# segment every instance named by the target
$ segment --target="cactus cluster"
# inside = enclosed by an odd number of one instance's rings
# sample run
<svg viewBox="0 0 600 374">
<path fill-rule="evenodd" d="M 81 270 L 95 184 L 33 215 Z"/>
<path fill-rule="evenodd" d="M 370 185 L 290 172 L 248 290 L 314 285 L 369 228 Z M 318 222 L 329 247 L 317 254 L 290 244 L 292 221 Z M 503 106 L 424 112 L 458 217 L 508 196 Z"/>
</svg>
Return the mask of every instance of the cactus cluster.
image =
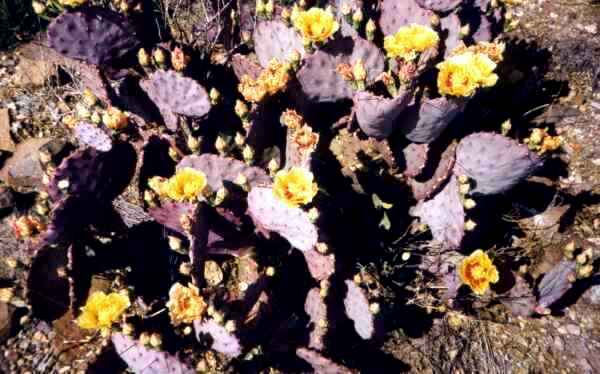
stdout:
<svg viewBox="0 0 600 374">
<path fill-rule="evenodd" d="M 303 359 L 318 373 L 353 373 L 353 359 L 339 354 L 335 336 L 349 337 L 348 346 L 385 337 L 389 295 L 361 266 L 386 246 L 400 253 L 405 242 L 389 240 L 392 235 L 429 235 L 419 267 L 427 276 L 446 284 L 445 302 L 456 298 L 463 283 L 479 296 L 494 297 L 488 286 L 497 284 L 496 259 L 466 244 L 496 211 L 476 212 L 479 207 L 520 183 L 540 168 L 550 153 L 521 143 L 518 138 L 464 125 L 462 116 L 472 99 L 502 79 L 493 72 L 504 48 L 496 37 L 502 21 L 503 6 L 459 0 L 381 0 L 375 8 L 369 2 L 337 0 L 325 9 L 257 2 L 256 14 L 249 8 L 238 9 L 239 35 L 221 29 L 218 37 L 242 41 L 235 54 L 216 49 L 201 55 L 173 43 L 142 44 L 135 31 L 137 17 L 94 6 L 67 11 L 53 20 L 48 29 L 48 44 L 65 63 L 79 63 L 97 73 L 102 81 L 82 94 L 76 115 L 64 121 L 73 136 L 69 147 L 40 155 L 44 182 L 37 186 L 52 211 L 45 216 L 46 229 L 29 243 L 33 259 L 28 281 L 34 314 L 44 306 L 39 293 L 56 294 L 77 315 L 85 300 L 88 273 L 105 274 L 112 282 L 104 289 L 132 301 L 101 333 L 132 371 L 146 373 L 218 372 L 223 366 L 265 361 L 282 353 Z M 516 315 L 540 314 L 558 301 L 578 278 L 589 276 L 593 255 L 580 259 L 578 248 L 533 286 L 532 280 L 520 276 L 509 294 L 520 300 L 520 305 L 498 297 Z M 419 46 L 402 35 L 424 31 L 436 45 Z M 409 52 L 400 57 L 390 52 L 389 43 Z M 442 86 L 462 83 L 466 86 L 447 91 Z M 412 29 L 390 40 L 404 26 Z M 58 312 L 39 316 L 56 320 Z M 116 74 L 116 66 L 132 68 Z M 385 214 L 379 226 L 371 224 Z"/>
</svg>

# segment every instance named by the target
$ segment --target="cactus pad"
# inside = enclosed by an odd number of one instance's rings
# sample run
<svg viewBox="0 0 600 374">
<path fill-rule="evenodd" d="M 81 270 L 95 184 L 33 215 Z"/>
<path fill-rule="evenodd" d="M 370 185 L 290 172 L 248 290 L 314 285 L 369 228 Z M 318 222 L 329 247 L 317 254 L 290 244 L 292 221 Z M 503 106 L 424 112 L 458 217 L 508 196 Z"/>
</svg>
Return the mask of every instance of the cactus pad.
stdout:
<svg viewBox="0 0 600 374">
<path fill-rule="evenodd" d="M 445 41 L 445 55 L 446 57 L 458 46 L 462 39 L 461 34 L 461 21 L 458 15 L 454 13 L 452 13 L 440 19 L 440 26 L 443 32 L 447 34 Z"/>
<path fill-rule="evenodd" d="M 318 352 L 307 348 L 298 348 L 296 351 L 297 356 L 304 360 L 312 366 L 315 374 L 351 374 L 354 372 L 348 368 L 338 364 L 327 358 L 323 356 Z"/>
<path fill-rule="evenodd" d="M 465 234 L 465 214 L 458 188 L 458 182 L 456 177 L 452 176 L 448 182 L 442 190 L 430 200 L 420 202 L 413 211 L 413 215 L 420 217 L 421 221 L 429 226 L 434 239 L 442 244 L 444 248 L 449 249 L 459 248 Z"/>
<path fill-rule="evenodd" d="M 183 363 L 174 356 L 164 351 L 160 351 L 145 347 L 130 337 L 120 333 L 115 333 L 110 336 L 115 349 L 116 353 L 126 362 L 130 369 L 139 374 L 192 374 L 196 372 L 187 365 Z"/>
<path fill-rule="evenodd" d="M 411 179 L 409 183 L 412 190 L 414 198 L 419 201 L 429 198 L 447 179 L 451 173 L 455 163 L 456 143 L 452 143 L 442 154 L 439 162 L 431 178 L 425 182 L 421 182 L 415 179 Z"/>
<path fill-rule="evenodd" d="M 331 42 L 321 49 L 310 55 L 305 57 L 302 68 L 297 72 L 297 77 L 305 94 L 311 101 L 322 102 L 332 102 L 342 99 L 352 98 L 354 90 L 351 86 L 336 70 L 337 66 L 341 64 L 347 64 L 354 65 L 357 61 L 361 60 L 367 73 L 366 85 L 374 82 L 384 69 L 384 54 L 372 43 L 363 39 L 345 37 Z"/>
<path fill-rule="evenodd" d="M 396 119 L 407 106 L 411 100 L 412 96 L 410 91 L 405 91 L 393 98 L 379 97 L 366 91 L 362 91 L 355 94 L 353 98 L 355 115 L 357 122 L 365 134 L 379 139 L 386 138 L 392 133 Z"/>
<path fill-rule="evenodd" d="M 245 55 L 237 54 L 232 55 L 231 63 L 232 67 L 235 74 L 239 81 L 245 75 L 246 75 L 253 79 L 257 79 L 260 74 L 262 70 L 262 67 L 250 57 Z"/>
<path fill-rule="evenodd" d="M 515 283 L 505 298 L 500 298 L 501 303 L 504 305 L 510 310 L 512 315 L 516 316 L 527 317 L 531 316 L 534 312 L 536 304 L 536 299 L 530 286 L 524 278 L 514 272 L 513 274 L 515 278 Z"/>
<path fill-rule="evenodd" d="M 576 263 L 573 261 L 562 260 L 551 270 L 543 276 L 537 287 L 538 303 L 536 310 L 547 308 L 559 300 L 567 291 L 571 289 L 573 285 L 569 279 L 571 277 L 575 277 L 576 273 Z"/>
<path fill-rule="evenodd" d="M 191 216 L 194 211 L 194 205 L 189 203 L 181 203 L 166 201 L 160 204 L 160 206 L 152 207 L 148 209 L 149 214 L 159 223 L 166 227 L 182 234 L 187 234 L 186 230 L 181 226 L 181 216 L 186 215 Z"/>
<path fill-rule="evenodd" d="M 186 156 L 181 160 L 177 166 L 178 169 L 188 167 L 201 171 L 207 176 L 208 184 L 213 191 L 216 191 L 223 186 L 224 181 L 234 182 L 240 174 L 245 176 L 248 182 L 251 187 L 270 183 L 271 179 L 262 168 L 247 166 L 244 162 L 232 158 L 228 158 L 212 154 L 204 154 L 199 156 L 195 155 Z"/>
<path fill-rule="evenodd" d="M 301 252 L 305 258 L 309 271 L 311 275 L 315 280 L 320 281 L 329 278 L 335 271 L 335 257 L 333 254 L 325 255 L 322 254 L 313 249 Z"/>
<path fill-rule="evenodd" d="M 430 26 L 432 17 L 435 14 L 431 11 L 422 8 L 417 4 L 416 0 L 384 0 L 381 4 L 381 9 L 379 23 L 382 31 L 384 35 L 388 35 L 396 33 L 399 28 L 413 23 Z"/>
<path fill-rule="evenodd" d="M 288 61 L 292 52 L 296 51 L 302 56 L 304 53 L 304 48 L 301 36 L 292 28 L 279 21 L 262 21 L 257 23 L 254 33 L 254 40 L 255 52 L 261 65 L 265 68 L 273 58 L 281 62 Z"/>
<path fill-rule="evenodd" d="M 139 43 L 133 27 L 123 15 L 106 9 L 98 8 L 88 8 L 72 12 L 64 13 L 52 21 L 48 28 L 48 40 L 49 46 L 64 56 L 75 59 L 82 60 L 90 64 L 99 65 L 109 64 L 123 56 L 137 47 Z"/>
<path fill-rule="evenodd" d="M 418 5 L 423 8 L 436 12 L 440 12 L 445 13 L 451 11 L 463 3 L 463 0 L 415 0 Z"/>
<path fill-rule="evenodd" d="M 413 178 L 419 175 L 425 166 L 428 158 L 429 145 L 425 144 L 411 143 L 403 149 L 403 153 L 405 162 L 405 169 L 403 173 L 407 177 Z"/>
<path fill-rule="evenodd" d="M 254 187 L 248 195 L 248 212 L 256 225 L 267 232 L 272 231 L 277 233 L 290 242 L 291 245 L 302 251 L 307 251 L 312 249 L 316 245 L 318 238 L 317 228 L 310 220 L 307 213 L 299 208 L 288 207 L 275 196 L 271 188 L 259 187 Z"/>
<path fill-rule="evenodd" d="M 511 139 L 498 134 L 490 133 L 475 133 L 462 139 L 457 148 L 454 172 L 457 175 L 465 175 L 474 180 L 473 193 L 490 194 L 502 193 L 509 189 L 534 172 L 544 162 L 538 155 L 530 151 L 526 145 L 522 145 Z"/>
<path fill-rule="evenodd" d="M 205 89 L 193 79 L 185 77 L 180 74 L 173 71 L 164 71 L 160 70 L 151 74 L 149 78 L 140 82 L 142 88 L 159 109 L 168 128 L 173 131 L 177 129 L 177 119 L 176 114 L 192 117 L 201 117 L 209 112 L 211 105 L 208 95 Z"/>
<path fill-rule="evenodd" d="M 381 332 L 380 320 L 377 315 L 373 314 L 370 309 L 370 303 L 365 291 L 364 291 L 352 280 L 346 280 L 347 292 L 344 301 L 346 315 L 354 322 L 354 327 L 356 331 L 361 338 L 366 340 L 374 337 Z"/>
<path fill-rule="evenodd" d="M 127 143 L 120 143 L 113 146 L 109 152 L 100 152 L 93 148 L 80 149 L 64 159 L 56 170 L 48 188 L 48 194 L 56 202 L 66 195 L 75 195 L 87 199 L 94 199 L 104 201 L 111 200 L 122 192 L 129 182 L 134 172 L 136 160 L 135 150 Z"/>
<path fill-rule="evenodd" d="M 202 334 L 208 334 L 212 339 L 212 349 L 225 355 L 231 357 L 238 357 L 242 352 L 242 347 L 238 337 L 226 330 L 224 326 L 211 319 L 212 320 L 200 321 L 194 321 L 194 327 L 197 339 L 200 340 Z"/>
<path fill-rule="evenodd" d="M 309 290 L 305 301 L 304 308 L 310 319 L 312 326 L 309 338 L 309 347 L 320 351 L 324 349 L 324 338 L 327 333 L 328 329 L 327 323 L 329 323 L 328 319 L 327 306 L 320 294 L 320 288 L 316 287 Z"/>
<path fill-rule="evenodd" d="M 103 152 L 109 151 L 112 147 L 112 141 L 110 137 L 103 131 L 95 125 L 87 122 L 79 122 L 74 129 L 74 134 L 78 141 L 83 144 L 91 147 Z"/>
<path fill-rule="evenodd" d="M 399 120 L 398 127 L 410 141 L 418 143 L 429 143 L 435 140 L 455 117 L 464 109 L 464 103 L 461 101 L 441 97 L 433 99 L 424 99 L 409 106 Z"/>
</svg>

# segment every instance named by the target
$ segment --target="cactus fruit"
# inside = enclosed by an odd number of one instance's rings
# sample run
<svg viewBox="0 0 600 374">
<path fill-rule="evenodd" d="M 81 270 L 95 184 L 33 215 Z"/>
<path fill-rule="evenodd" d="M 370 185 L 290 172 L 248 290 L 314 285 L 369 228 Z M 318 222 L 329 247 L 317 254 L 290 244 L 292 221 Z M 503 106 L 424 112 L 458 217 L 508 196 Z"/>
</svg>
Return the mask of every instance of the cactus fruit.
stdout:
<svg viewBox="0 0 600 374">
<path fill-rule="evenodd" d="M 95 65 L 109 65 L 137 47 L 139 43 L 134 29 L 125 17 L 118 13 L 105 9 L 93 7 L 63 14 L 52 21 L 48 28 L 48 42 L 49 46 L 64 56 L 86 62 Z"/>
<path fill-rule="evenodd" d="M 526 145 L 522 145 L 513 140 L 498 134 L 488 133 L 476 133 L 463 138 L 458 145 L 456 152 L 456 161 L 453 174 L 464 175 L 474 180 L 475 185 L 471 193 L 495 194 L 504 192 L 511 188 L 529 175 L 542 165 L 543 161 L 538 155 L 530 151 Z"/>
<path fill-rule="evenodd" d="M 374 82 L 384 69 L 384 54 L 372 43 L 364 39 L 344 37 L 346 38 L 336 39 L 314 53 L 305 57 L 302 68 L 298 71 L 297 76 L 304 92 L 309 100 L 317 102 L 334 102 L 338 100 L 352 98 L 354 90 L 349 82 L 344 79 L 335 69 L 341 64 L 348 64 L 352 66 L 361 60 L 367 73 L 366 82 L 367 86 Z"/>
<path fill-rule="evenodd" d="M 315 374 L 351 374 L 354 372 L 348 368 L 336 363 L 329 359 L 323 356 L 319 353 L 313 350 L 306 348 L 298 348 L 296 351 L 297 356 L 301 358 L 310 364 L 313 368 Z"/>
<path fill-rule="evenodd" d="M 415 0 L 418 5 L 424 9 L 427 9 L 436 12 L 445 13 L 453 10 L 463 3 L 465 0 Z"/>
<path fill-rule="evenodd" d="M 464 108 L 465 103 L 456 99 L 452 99 L 443 97 L 432 99 L 422 99 L 408 106 L 396 126 L 411 141 L 417 143 L 431 143 L 442 133 L 449 124 Z"/>
<path fill-rule="evenodd" d="M 458 182 L 456 177 L 452 176 L 448 181 L 443 189 L 431 199 L 427 201 L 422 201 L 417 205 L 412 214 L 419 217 L 423 223 L 427 224 L 431 230 L 434 240 L 438 241 L 447 249 L 459 248 L 465 233 L 465 214 L 458 188 Z"/>
<path fill-rule="evenodd" d="M 313 278 L 318 281 L 324 280 L 330 277 L 335 271 L 335 257 L 333 254 L 325 255 L 320 253 L 313 249 L 306 251 L 301 252 L 304 256 L 310 273 Z"/>
<path fill-rule="evenodd" d="M 272 180 L 262 168 L 248 166 L 244 162 L 234 159 L 211 154 L 204 154 L 202 155 L 192 155 L 184 157 L 177 165 L 177 169 L 188 167 L 201 171 L 206 175 L 208 184 L 213 192 L 223 187 L 223 181 L 234 183 L 241 174 L 245 177 L 247 184 L 251 187 L 268 184 Z"/>
<path fill-rule="evenodd" d="M 201 340 L 203 334 L 209 335 L 212 339 L 212 343 L 211 348 L 216 351 L 230 357 L 238 357 L 242 352 L 242 347 L 239 338 L 234 335 L 234 333 L 229 332 L 225 327 L 217 322 L 213 318 L 205 321 L 194 321 L 194 328 L 196 332 L 196 336 L 199 341 Z"/>
<path fill-rule="evenodd" d="M 160 70 L 151 74 L 149 78 L 140 82 L 142 88 L 159 109 L 162 115 L 166 125 L 170 130 L 175 131 L 178 124 L 176 114 L 192 117 L 201 117 L 207 114 L 211 108 L 210 99 L 205 89 L 193 79 L 185 77 L 178 73 L 173 71 L 164 71 Z"/>
<path fill-rule="evenodd" d="M 110 137 L 103 131 L 93 124 L 86 122 L 79 122 L 74 129 L 74 134 L 78 141 L 83 144 L 89 146 L 103 152 L 111 151 L 110 150 L 112 147 L 112 141 Z"/>
<path fill-rule="evenodd" d="M 548 308 L 558 301 L 566 292 L 572 288 L 573 282 L 576 278 L 576 261 L 571 261 L 563 260 L 543 276 L 536 288 L 537 298 L 537 302 L 536 311 L 541 313 L 544 309 Z"/>
<path fill-rule="evenodd" d="M 438 189 L 447 179 L 452 172 L 455 163 L 456 143 L 452 143 L 442 154 L 439 162 L 433 174 L 430 179 L 424 182 L 421 182 L 415 179 L 411 179 L 409 183 L 413 193 L 414 198 L 419 201 L 426 199 L 433 195 Z"/>
<path fill-rule="evenodd" d="M 328 319 L 327 306 L 324 300 L 320 293 L 321 292 L 320 288 L 316 287 L 308 291 L 304 306 L 305 312 L 309 315 L 312 328 L 309 338 L 309 347 L 316 350 L 321 351 L 325 348 L 324 338 L 327 333 L 329 320 Z"/>
<path fill-rule="evenodd" d="M 119 333 L 115 333 L 110 336 L 116 352 L 132 371 L 141 374 L 192 374 L 196 372 L 174 356 L 165 351 L 161 351 L 146 347 L 139 342 L 126 335 Z"/>
<path fill-rule="evenodd" d="M 261 21 L 257 23 L 254 33 L 254 42 L 255 52 L 261 65 L 266 68 L 271 60 L 276 59 L 281 62 L 289 61 L 292 54 L 296 52 L 304 55 L 304 47 L 301 36 L 292 28 L 279 21 Z"/>
<path fill-rule="evenodd" d="M 409 143 L 403 150 L 403 152 L 405 163 L 405 170 L 403 171 L 403 175 L 410 178 L 413 178 L 419 175 L 424 168 L 427 162 L 428 157 L 429 146 L 426 144 Z"/>
<path fill-rule="evenodd" d="M 248 213 L 258 228 L 267 232 L 275 232 L 289 241 L 292 246 L 302 251 L 308 251 L 314 248 L 317 243 L 318 237 L 317 228 L 310 220 L 307 213 L 301 209 L 287 206 L 275 196 L 271 188 L 261 187 L 254 187 L 248 195 Z"/>
<path fill-rule="evenodd" d="M 381 319 L 378 310 L 373 311 L 366 292 L 352 280 L 346 280 L 347 292 L 344 301 L 346 315 L 353 321 L 355 330 L 362 339 L 367 340 L 376 337 L 382 332 Z"/>
<path fill-rule="evenodd" d="M 353 98 L 355 114 L 356 119 L 363 132 L 368 135 L 377 139 L 388 138 L 394 129 L 394 124 L 396 120 L 413 98 L 411 91 L 404 91 L 390 99 L 384 97 L 380 97 L 365 91 L 360 91 L 355 94 Z"/>
</svg>

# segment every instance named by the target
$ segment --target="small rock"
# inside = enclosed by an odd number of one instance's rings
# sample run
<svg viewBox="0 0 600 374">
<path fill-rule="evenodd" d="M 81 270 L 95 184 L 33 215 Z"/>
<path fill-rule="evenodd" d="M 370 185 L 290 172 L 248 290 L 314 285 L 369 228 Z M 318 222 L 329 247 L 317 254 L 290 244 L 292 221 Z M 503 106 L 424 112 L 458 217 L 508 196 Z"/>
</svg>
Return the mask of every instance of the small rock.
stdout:
<svg viewBox="0 0 600 374">
<path fill-rule="evenodd" d="M 0 302 L 0 343 L 4 342 L 9 336 L 13 327 L 14 323 L 14 314 L 15 308 L 10 305 L 6 303 Z"/>
<path fill-rule="evenodd" d="M 572 324 L 570 324 L 566 326 L 566 330 L 569 334 L 574 335 L 580 335 L 581 333 L 581 329 L 579 326 Z"/>
</svg>

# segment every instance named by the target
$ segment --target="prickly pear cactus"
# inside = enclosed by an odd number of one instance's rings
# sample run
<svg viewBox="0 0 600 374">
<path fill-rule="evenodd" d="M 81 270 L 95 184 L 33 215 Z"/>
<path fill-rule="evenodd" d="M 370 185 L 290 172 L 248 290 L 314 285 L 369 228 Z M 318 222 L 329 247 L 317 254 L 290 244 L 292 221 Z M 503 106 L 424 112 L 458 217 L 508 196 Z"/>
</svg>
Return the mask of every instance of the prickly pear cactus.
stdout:
<svg viewBox="0 0 600 374">
<path fill-rule="evenodd" d="M 387 138 L 393 132 L 395 121 L 408 105 L 412 98 L 411 91 L 405 91 L 390 99 L 377 96 L 365 91 L 362 91 L 355 94 L 353 98 L 356 119 L 363 132 L 369 136 L 379 139 Z"/>
<path fill-rule="evenodd" d="M 441 134 L 452 121 L 464 108 L 464 102 L 459 100 L 441 97 L 433 99 L 425 99 L 408 106 L 407 110 L 403 114 L 396 125 L 410 141 L 417 143 L 430 143 L 440 136 Z"/>
<path fill-rule="evenodd" d="M 293 53 L 304 54 L 304 48 L 301 36 L 292 28 L 279 21 L 261 21 L 257 23 L 254 33 L 255 52 L 261 65 L 265 68 L 271 60 L 276 59 L 281 62 L 290 61 L 290 58 Z"/>
<path fill-rule="evenodd" d="M 381 320 L 379 315 L 379 304 L 369 302 L 368 294 L 364 290 L 352 280 L 346 280 L 347 292 L 344 300 L 344 304 L 346 315 L 353 321 L 355 330 L 361 338 L 367 340 L 375 337 L 382 332 Z"/>
<path fill-rule="evenodd" d="M 130 369 L 139 374 L 157 374 L 161 373 L 176 374 L 190 374 L 195 373 L 195 371 L 172 355 L 167 352 L 157 350 L 143 346 L 140 342 L 133 339 L 121 333 L 114 333 L 111 337 L 116 353 L 126 362 Z"/>
<path fill-rule="evenodd" d="M 324 349 L 325 344 L 324 340 L 328 330 L 328 325 L 329 321 L 327 311 L 327 306 L 321 294 L 321 288 L 312 288 L 308 293 L 305 302 L 305 312 L 309 315 L 312 326 L 309 338 L 309 347 L 320 351 Z"/>
<path fill-rule="evenodd" d="M 225 327 L 214 320 L 211 319 L 206 321 L 195 321 L 194 326 L 197 338 L 201 339 L 202 334 L 209 335 L 212 339 L 212 349 L 230 357 L 238 357 L 242 352 L 242 347 L 238 337 L 237 337 L 231 332 L 227 331 Z"/>
<path fill-rule="evenodd" d="M 103 131 L 97 127 L 97 126 L 87 122 L 79 122 L 74 129 L 74 134 L 78 141 L 83 144 L 104 152 L 110 151 L 112 148 L 112 141 L 110 137 Z"/>
<path fill-rule="evenodd" d="M 139 43 L 134 29 L 124 15 L 106 9 L 93 7 L 63 14 L 52 21 L 48 28 L 48 43 L 50 47 L 66 57 L 81 60 L 94 65 L 105 65 L 117 60 L 136 48 Z"/>
<path fill-rule="evenodd" d="M 211 108 L 211 104 L 206 90 L 198 83 L 192 79 L 185 77 L 174 71 L 156 71 L 146 80 L 139 83 L 142 88 L 159 109 L 168 128 L 173 131 L 177 129 L 177 114 L 190 117 L 201 117 L 207 114 Z"/>
<path fill-rule="evenodd" d="M 321 102 L 334 102 L 338 100 L 352 98 L 354 90 L 350 84 L 335 69 L 341 64 L 355 65 L 360 59 L 367 73 L 366 85 L 373 83 L 384 70 L 384 55 L 374 44 L 361 38 L 350 38 L 346 37 L 331 42 L 322 48 L 304 58 L 302 68 L 296 73 L 304 93 L 310 101 Z"/>
<path fill-rule="evenodd" d="M 467 136 L 459 144 L 456 151 L 456 162 L 454 170 L 455 175 L 464 175 L 474 180 L 475 184 L 472 193 L 491 194 L 501 193 L 508 190 L 528 176 L 542 165 L 543 160 L 536 154 L 530 151 L 527 146 L 520 144 L 513 140 L 498 134 L 488 133 L 478 133 Z"/>
<path fill-rule="evenodd" d="M 292 246 L 302 251 L 308 251 L 314 248 L 318 240 L 318 235 L 316 227 L 310 220 L 307 213 L 299 208 L 288 207 L 275 196 L 271 188 L 257 187 L 252 189 L 248 195 L 248 212 L 256 225 L 267 232 L 274 232 L 280 235 L 289 241 Z"/>
<path fill-rule="evenodd" d="M 296 351 L 297 356 L 301 358 L 307 362 L 312 366 L 315 373 L 320 374 L 350 374 L 354 372 L 348 368 L 336 363 L 317 352 L 313 350 L 306 348 L 298 348 Z"/>
<path fill-rule="evenodd" d="M 244 162 L 235 159 L 209 154 L 205 154 L 198 156 L 193 155 L 184 157 L 177 165 L 177 169 L 188 167 L 201 171 L 207 176 L 208 184 L 213 191 L 216 191 L 223 186 L 223 181 L 234 183 L 240 175 L 244 176 L 249 186 L 253 187 L 263 185 L 270 183 L 271 179 L 263 169 L 246 165 Z"/>
</svg>

